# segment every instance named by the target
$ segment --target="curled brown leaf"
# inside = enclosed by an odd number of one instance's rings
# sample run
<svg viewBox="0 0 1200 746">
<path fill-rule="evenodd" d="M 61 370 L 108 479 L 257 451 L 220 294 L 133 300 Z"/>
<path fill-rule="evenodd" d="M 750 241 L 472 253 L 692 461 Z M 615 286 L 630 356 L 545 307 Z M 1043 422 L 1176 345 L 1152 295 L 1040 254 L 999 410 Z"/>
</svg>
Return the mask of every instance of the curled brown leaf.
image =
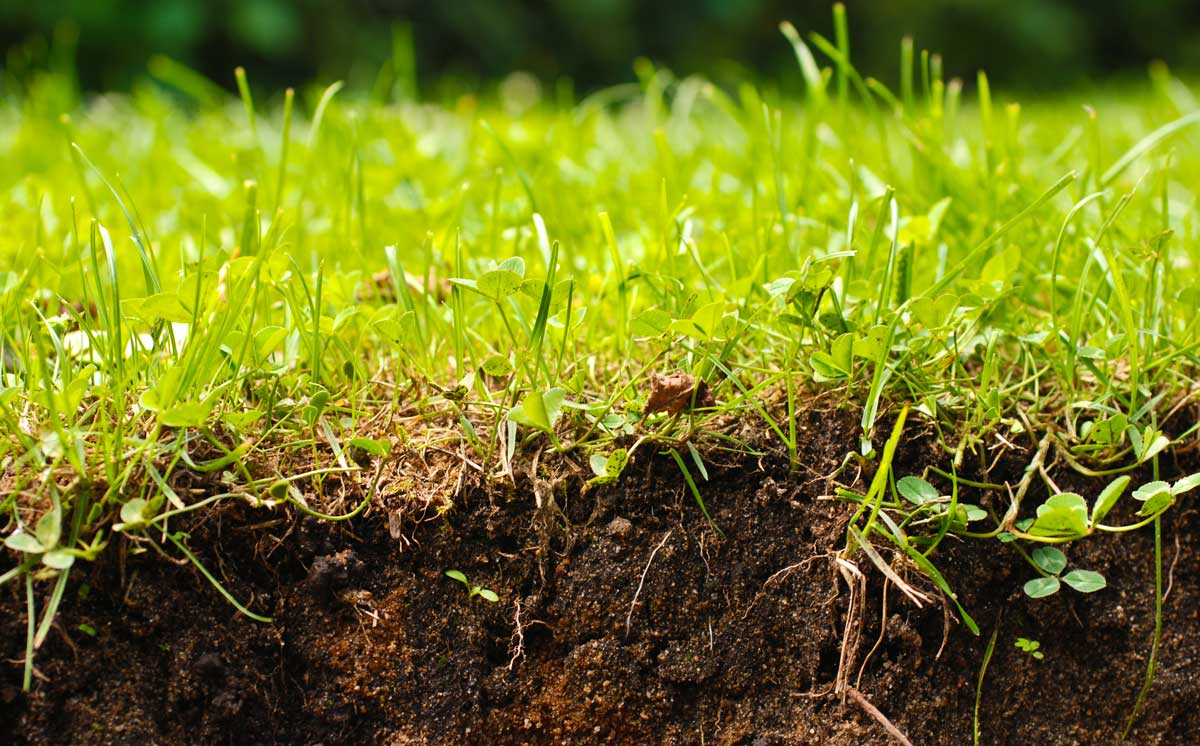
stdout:
<svg viewBox="0 0 1200 746">
<path fill-rule="evenodd" d="M 644 410 L 645 415 L 662 411 L 672 414 L 678 414 L 686 409 L 710 407 L 715 406 L 715 400 L 706 382 L 682 371 L 666 375 L 652 374 L 650 390 Z"/>
</svg>

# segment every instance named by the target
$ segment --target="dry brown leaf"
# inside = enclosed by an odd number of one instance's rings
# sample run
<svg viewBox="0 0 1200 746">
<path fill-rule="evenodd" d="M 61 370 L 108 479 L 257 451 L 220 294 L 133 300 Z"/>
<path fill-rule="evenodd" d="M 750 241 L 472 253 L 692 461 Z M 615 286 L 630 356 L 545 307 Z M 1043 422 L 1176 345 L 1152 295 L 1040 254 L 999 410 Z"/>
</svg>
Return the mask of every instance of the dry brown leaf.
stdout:
<svg viewBox="0 0 1200 746">
<path fill-rule="evenodd" d="M 663 411 L 673 414 L 677 414 L 689 408 L 701 408 L 715 406 L 715 400 L 706 382 L 702 380 L 698 381 L 695 377 L 685 372 L 680 371 L 668 375 L 652 374 L 650 391 L 644 411 L 647 414 Z"/>
</svg>

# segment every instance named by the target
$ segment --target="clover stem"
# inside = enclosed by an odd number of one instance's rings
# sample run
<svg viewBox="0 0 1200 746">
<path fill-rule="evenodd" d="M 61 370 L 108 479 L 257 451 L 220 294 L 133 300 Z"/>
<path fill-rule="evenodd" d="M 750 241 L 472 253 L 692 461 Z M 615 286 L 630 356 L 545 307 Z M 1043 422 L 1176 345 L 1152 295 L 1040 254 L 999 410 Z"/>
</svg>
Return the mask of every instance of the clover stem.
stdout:
<svg viewBox="0 0 1200 746">
<path fill-rule="evenodd" d="M 505 311 L 502 303 L 496 299 L 495 304 L 501 318 L 515 349 L 519 343 L 516 334 Z M 534 371 L 530 368 L 528 359 L 519 355 L 518 358 L 521 362 L 528 380 L 532 385 L 535 381 Z"/>
<path fill-rule="evenodd" d="M 1101 524 L 1097 524 L 1094 528 L 1100 531 L 1111 533 L 1120 533 L 1133 531 L 1141 528 L 1157 520 L 1163 514 L 1160 512 L 1134 524 L 1119 526 L 1110 526 Z"/>
<path fill-rule="evenodd" d="M 1155 626 L 1151 649 L 1144 681 L 1122 734 L 1122 741 L 1127 738 L 1146 699 L 1153 682 L 1162 632 L 1162 618 L 1163 596 L 1162 581 L 1161 516 L 1156 516 L 1154 520 L 1155 536 Z"/>
</svg>

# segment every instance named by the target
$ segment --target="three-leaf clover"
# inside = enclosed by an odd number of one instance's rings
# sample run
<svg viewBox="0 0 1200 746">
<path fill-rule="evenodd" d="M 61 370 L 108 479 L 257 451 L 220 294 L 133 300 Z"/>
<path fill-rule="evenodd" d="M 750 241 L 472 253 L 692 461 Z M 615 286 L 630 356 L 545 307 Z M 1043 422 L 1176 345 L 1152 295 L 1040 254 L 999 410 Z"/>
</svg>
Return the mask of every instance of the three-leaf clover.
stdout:
<svg viewBox="0 0 1200 746">
<path fill-rule="evenodd" d="M 1038 536 L 1063 538 L 1087 535 L 1088 529 L 1088 507 L 1084 498 L 1077 494 L 1066 492 L 1053 495 L 1037 508 L 1035 519 L 1028 533 Z"/>
<path fill-rule="evenodd" d="M 471 290 L 497 303 L 519 291 L 525 278 L 525 263 L 521 257 L 511 257 L 498 264 L 493 268 L 484 272 L 476 279 L 454 278 L 449 279 L 451 283 Z"/>
<path fill-rule="evenodd" d="M 72 566 L 77 555 L 74 550 L 58 546 L 62 536 L 62 510 L 60 501 L 55 497 L 52 508 L 39 519 L 32 534 L 24 527 L 20 527 L 5 539 L 4 544 L 9 548 L 32 557 L 40 556 L 42 563 L 53 569 L 64 570 Z"/>
<path fill-rule="evenodd" d="M 1164 481 L 1152 481 L 1141 486 L 1132 492 L 1132 497 L 1142 503 L 1135 515 L 1145 518 L 1158 516 L 1172 506 L 1178 497 L 1200 486 L 1200 473 L 1195 473 L 1179 479 L 1172 483 Z M 1105 488 L 1097 499 L 1092 512 L 1091 529 L 1109 530 L 1099 524 L 1107 516 L 1131 481 L 1129 476 L 1120 476 Z"/>
<path fill-rule="evenodd" d="M 1030 598 L 1040 598 L 1052 595 L 1060 590 L 1062 582 L 1080 593 L 1090 593 L 1106 588 L 1106 579 L 1099 573 L 1089 570 L 1075 569 L 1061 576 L 1067 564 L 1066 555 L 1056 547 L 1040 546 L 1031 553 L 1032 562 L 1046 575 L 1030 580 L 1024 584 L 1024 591 Z"/>
</svg>

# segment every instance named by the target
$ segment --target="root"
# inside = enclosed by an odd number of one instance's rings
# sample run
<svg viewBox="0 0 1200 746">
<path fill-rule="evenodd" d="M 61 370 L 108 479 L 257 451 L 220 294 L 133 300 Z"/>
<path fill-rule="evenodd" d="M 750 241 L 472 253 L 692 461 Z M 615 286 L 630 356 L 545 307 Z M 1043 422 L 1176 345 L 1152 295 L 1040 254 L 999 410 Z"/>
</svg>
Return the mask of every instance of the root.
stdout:
<svg viewBox="0 0 1200 746">
<path fill-rule="evenodd" d="M 519 599 L 514 601 L 515 612 L 514 617 L 514 629 L 510 644 L 510 649 L 512 653 L 508 666 L 509 671 L 513 671 L 521 658 L 525 656 L 525 630 L 534 625 L 540 625 L 549 628 L 547 623 L 538 619 L 533 619 L 527 622 L 522 620 L 522 611 L 527 609 L 532 604 L 535 608 L 538 604 L 538 596 L 530 596 L 525 599 L 525 604 Z"/>
<path fill-rule="evenodd" d="M 861 684 L 861 680 L 868 662 L 879 648 L 886 636 L 888 618 L 887 615 L 887 606 L 889 581 L 885 579 L 882 592 L 882 596 L 880 622 L 880 633 L 874 645 L 864 658 L 859 668 L 854 687 L 856 690 Z"/>
<path fill-rule="evenodd" d="M 511 645 L 513 651 L 508 666 L 509 671 L 513 671 L 517 662 L 524 654 L 524 626 L 521 619 L 521 600 L 517 598 L 514 602 L 515 609 L 514 622 L 513 644 Z"/>
<path fill-rule="evenodd" d="M 940 660 L 949 639 L 953 617 L 949 607 L 949 602 L 943 593 L 941 597 L 941 604 L 943 612 L 943 630 L 941 643 L 935 656 L 935 660 Z"/>
<path fill-rule="evenodd" d="M 1175 552 L 1172 561 L 1168 570 L 1166 588 L 1163 595 L 1164 604 L 1170 595 L 1173 588 L 1175 570 L 1180 558 L 1181 552 L 1180 532 L 1179 526 L 1191 511 L 1189 510 L 1180 515 L 1175 524 L 1174 539 Z"/>
<path fill-rule="evenodd" d="M 848 687 L 846 693 L 871 717 L 899 744 L 903 746 L 912 746 L 911 741 L 879 710 L 855 688 Z"/>
<path fill-rule="evenodd" d="M 625 639 L 628 639 L 631 629 L 631 623 L 638 599 L 643 588 L 646 577 L 655 556 L 670 537 L 673 532 L 673 529 L 667 531 L 663 538 L 652 552 L 644 569 L 629 610 L 626 621 L 625 630 Z"/>
<path fill-rule="evenodd" d="M 851 689 L 848 683 L 848 677 L 857 657 L 862 630 L 862 599 L 866 591 L 866 578 L 855 564 L 840 557 L 835 557 L 838 568 L 850 591 L 850 596 L 847 608 L 840 653 L 838 671 L 836 676 L 834 690 L 839 696 L 844 705 L 847 691 Z"/>
<path fill-rule="evenodd" d="M 785 567 L 771 575 L 764 583 L 761 589 L 747 607 L 741 618 L 742 621 L 745 621 L 758 602 L 766 592 L 767 588 L 774 583 L 781 581 L 793 572 L 797 570 L 803 569 L 817 560 L 828 555 L 815 555 L 800 562 Z M 836 592 L 834 596 L 836 599 Z"/>
</svg>

